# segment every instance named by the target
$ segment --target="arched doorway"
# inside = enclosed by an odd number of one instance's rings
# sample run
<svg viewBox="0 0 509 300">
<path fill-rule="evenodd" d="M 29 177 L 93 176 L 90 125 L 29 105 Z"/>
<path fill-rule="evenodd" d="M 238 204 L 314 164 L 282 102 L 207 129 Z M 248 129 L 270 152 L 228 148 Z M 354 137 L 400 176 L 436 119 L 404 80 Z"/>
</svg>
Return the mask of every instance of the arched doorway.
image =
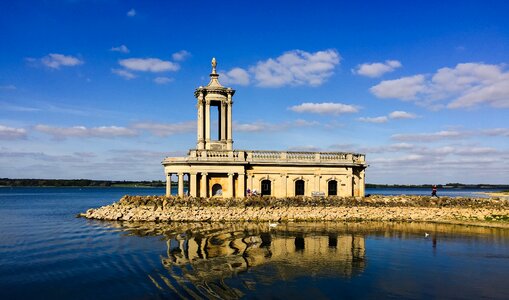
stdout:
<svg viewBox="0 0 509 300">
<path fill-rule="evenodd" d="M 330 180 L 328 183 L 328 196 L 336 196 L 337 194 L 337 181 L 335 180 Z"/>
<path fill-rule="evenodd" d="M 305 193 L 305 184 L 303 179 L 295 181 L 295 195 L 298 196 L 303 196 Z"/>
<path fill-rule="evenodd" d="M 212 187 L 212 196 L 222 196 L 223 192 L 222 191 L 222 187 L 221 185 L 216 183 Z"/>
<path fill-rule="evenodd" d="M 271 181 L 269 180 L 262 180 L 261 183 L 261 195 L 263 196 L 267 195 L 271 195 Z"/>
</svg>

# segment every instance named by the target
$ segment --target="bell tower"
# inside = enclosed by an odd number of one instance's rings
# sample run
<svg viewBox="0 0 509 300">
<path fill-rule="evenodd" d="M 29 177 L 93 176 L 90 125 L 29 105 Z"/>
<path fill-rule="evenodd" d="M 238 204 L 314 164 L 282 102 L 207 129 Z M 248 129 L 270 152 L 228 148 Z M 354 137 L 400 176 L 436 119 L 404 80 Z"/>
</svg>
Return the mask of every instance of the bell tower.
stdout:
<svg viewBox="0 0 509 300">
<path fill-rule="evenodd" d="M 194 94 L 197 99 L 197 150 L 233 150 L 232 127 L 232 114 L 233 96 L 236 91 L 231 88 L 223 87 L 218 80 L 219 75 L 216 71 L 217 62 L 214 57 L 211 62 L 212 66 L 212 71 L 210 75 L 210 81 L 207 86 L 197 88 Z M 211 137 L 211 124 L 211 115 L 211 108 L 217 108 L 218 124 L 217 136 Z"/>
</svg>

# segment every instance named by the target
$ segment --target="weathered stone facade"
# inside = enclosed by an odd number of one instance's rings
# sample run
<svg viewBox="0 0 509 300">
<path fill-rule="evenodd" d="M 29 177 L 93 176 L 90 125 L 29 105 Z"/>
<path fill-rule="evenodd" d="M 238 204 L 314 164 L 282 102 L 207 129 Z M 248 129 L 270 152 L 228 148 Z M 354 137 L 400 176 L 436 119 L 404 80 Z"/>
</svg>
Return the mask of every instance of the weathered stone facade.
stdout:
<svg viewBox="0 0 509 300">
<path fill-rule="evenodd" d="M 277 197 L 306 196 L 318 195 L 323 196 L 348 196 L 363 197 L 365 192 L 365 156 L 360 154 L 337 152 L 310 152 L 233 150 L 232 125 L 232 110 L 234 90 L 222 86 L 218 80 L 219 74 L 216 73 L 216 62 L 213 58 L 211 80 L 207 86 L 196 88 L 195 95 L 197 102 L 197 142 L 196 149 L 191 149 L 186 157 L 167 157 L 162 162 L 167 179 L 166 194 L 171 195 L 171 175 L 178 175 L 178 195 L 184 196 L 184 175 L 189 179 L 189 195 L 195 197 L 205 197 L 220 196 L 230 198 L 235 197 L 244 198 L 248 189 L 262 195 L 269 195 Z M 218 107 L 218 139 L 211 138 L 211 107 Z"/>
</svg>

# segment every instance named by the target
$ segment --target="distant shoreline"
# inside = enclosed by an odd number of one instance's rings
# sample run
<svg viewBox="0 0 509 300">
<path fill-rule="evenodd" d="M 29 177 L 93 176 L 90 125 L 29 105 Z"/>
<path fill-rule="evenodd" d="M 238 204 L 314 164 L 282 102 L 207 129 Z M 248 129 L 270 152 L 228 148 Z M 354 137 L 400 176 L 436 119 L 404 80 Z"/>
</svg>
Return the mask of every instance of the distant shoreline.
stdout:
<svg viewBox="0 0 509 300">
<path fill-rule="evenodd" d="M 480 192 L 477 194 L 482 194 L 487 195 L 491 197 L 505 197 L 505 198 L 509 197 L 509 191 L 502 191 L 498 192 Z"/>
<path fill-rule="evenodd" d="M 154 187 L 158 188 L 166 186 L 166 182 L 154 180 L 152 181 L 137 181 L 115 180 L 102 180 L 80 179 L 22 179 L 0 178 L 0 187 L 81 187 L 79 188 L 86 187 Z"/>
<path fill-rule="evenodd" d="M 50 185 L 44 186 L 12 186 L 0 185 L 0 188 L 146 188 L 150 189 L 152 188 L 154 189 L 159 188 L 164 188 L 164 186 L 153 186 L 133 185 L 123 185 L 103 186 L 48 186 Z"/>
<path fill-rule="evenodd" d="M 150 181 L 146 180 L 135 181 L 121 180 L 105 180 L 83 179 L 48 179 L 26 178 L 0 178 L 0 187 L 152 187 L 161 188 L 166 186 L 166 182 L 161 180 L 154 180 Z M 509 190 L 509 185 L 499 184 L 473 184 L 451 183 L 445 184 L 436 184 L 439 190 L 470 189 L 492 189 Z M 366 188 L 373 189 L 431 189 L 433 184 L 382 184 L 366 183 Z M 188 181 L 184 179 L 184 186 L 188 187 Z M 177 182 L 172 182 L 172 187 L 177 186 Z"/>
</svg>

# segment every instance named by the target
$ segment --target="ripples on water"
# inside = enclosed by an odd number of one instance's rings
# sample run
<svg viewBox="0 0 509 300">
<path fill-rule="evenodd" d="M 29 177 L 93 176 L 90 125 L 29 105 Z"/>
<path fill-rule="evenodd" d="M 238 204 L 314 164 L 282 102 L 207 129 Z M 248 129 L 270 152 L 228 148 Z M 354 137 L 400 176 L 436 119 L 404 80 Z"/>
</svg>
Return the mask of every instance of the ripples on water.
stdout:
<svg viewBox="0 0 509 300">
<path fill-rule="evenodd" d="M 229 224 L 205 223 L 184 223 L 160 224 L 104 222 L 75 218 L 76 214 L 89 208 L 109 204 L 125 194 L 162 194 L 164 190 L 144 189 L 0 189 L 0 299 L 124 299 L 157 298 L 294 298 L 298 299 L 321 298 L 508 298 L 506 271 L 509 266 L 509 231 L 502 229 L 417 223 L 314 223 L 310 224 L 288 223 L 272 228 L 266 223 L 233 223 Z"/>
</svg>

